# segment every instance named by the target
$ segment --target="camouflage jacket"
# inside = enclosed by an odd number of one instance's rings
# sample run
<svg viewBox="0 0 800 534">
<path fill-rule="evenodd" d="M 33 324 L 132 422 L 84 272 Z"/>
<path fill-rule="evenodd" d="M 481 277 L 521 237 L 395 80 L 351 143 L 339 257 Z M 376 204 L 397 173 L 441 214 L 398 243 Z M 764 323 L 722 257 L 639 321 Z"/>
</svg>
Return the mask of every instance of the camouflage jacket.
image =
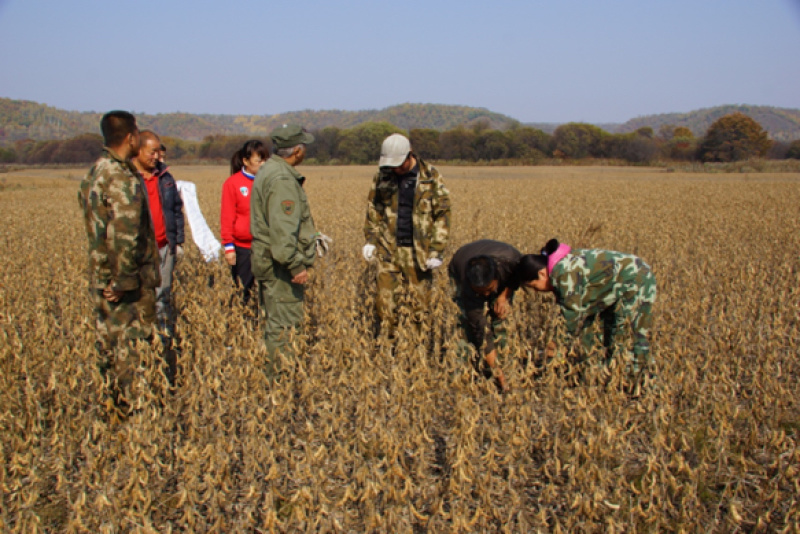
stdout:
<svg viewBox="0 0 800 534">
<path fill-rule="evenodd" d="M 417 157 L 419 165 L 419 174 L 415 192 L 412 219 L 415 254 L 418 267 L 423 271 L 427 271 L 426 261 L 431 258 L 441 259 L 448 240 L 450 228 L 450 211 L 451 207 L 449 194 L 438 171 Z M 366 243 L 377 246 L 377 257 L 382 261 L 390 261 L 396 246 L 396 229 L 399 191 L 397 176 L 391 171 L 379 170 L 375 176 L 373 186 L 368 197 L 368 206 L 364 228 Z"/>
<path fill-rule="evenodd" d="M 600 312 L 613 305 L 624 296 L 631 296 L 639 291 L 641 283 L 640 273 L 650 271 L 649 266 L 641 259 L 634 255 L 599 249 L 573 249 L 553 267 L 550 276 L 556 299 L 563 312 L 567 333 L 575 335 L 586 318 Z"/>
<path fill-rule="evenodd" d="M 159 268 L 160 264 L 145 186 L 129 162 L 121 159 L 111 149 L 105 148 L 103 153 L 81 182 L 78 198 L 84 217 L 89 244 L 90 286 L 99 290 L 108 286 L 117 291 L 129 291 L 141 288 L 154 288 L 160 285 Z"/>
<path fill-rule="evenodd" d="M 281 157 L 275 156 L 268 159 L 258 172 L 253 184 L 250 211 L 251 218 L 252 248 L 251 260 L 254 277 L 260 280 L 264 278 L 274 260 L 290 271 L 293 276 L 312 266 L 315 260 L 316 232 L 307 197 L 302 186 L 306 179 Z"/>
</svg>

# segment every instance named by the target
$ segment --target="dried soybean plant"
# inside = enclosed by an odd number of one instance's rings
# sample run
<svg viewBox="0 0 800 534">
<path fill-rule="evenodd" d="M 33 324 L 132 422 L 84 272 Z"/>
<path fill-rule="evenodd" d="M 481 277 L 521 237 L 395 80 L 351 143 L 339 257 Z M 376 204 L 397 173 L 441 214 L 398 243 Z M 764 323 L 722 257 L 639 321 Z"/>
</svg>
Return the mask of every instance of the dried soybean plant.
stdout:
<svg viewBox="0 0 800 534">
<path fill-rule="evenodd" d="M 178 381 L 171 390 L 163 376 L 158 347 L 144 349 L 136 413 L 124 422 L 106 416 L 101 382 L 95 363 L 86 277 L 86 242 L 75 200 L 76 184 L 54 170 L 49 178 L 9 172 L 11 185 L 0 192 L 0 211 L 7 262 L 0 274 L 0 530 L 11 532 L 323 532 L 404 531 L 509 532 L 798 531 L 800 482 L 798 360 L 800 301 L 800 224 L 795 216 L 800 199 L 797 175 L 694 175 L 639 169 L 443 168 L 453 199 L 453 229 L 448 255 L 470 240 L 487 237 L 509 242 L 524 252 L 536 252 L 550 236 L 572 244 L 634 252 L 650 263 L 659 281 L 653 351 L 658 368 L 658 386 L 637 399 L 624 394 L 621 366 L 600 370 L 591 355 L 582 365 L 551 366 L 537 356 L 560 324 L 551 296 L 517 293 L 508 346 L 500 359 L 513 390 L 504 396 L 457 354 L 457 312 L 445 272 L 437 273 L 426 323 L 413 329 L 409 296 L 401 296 L 400 327 L 394 340 L 375 333 L 373 270 L 360 257 L 365 200 L 372 168 L 304 168 L 317 226 L 336 241 L 333 251 L 316 266 L 307 296 L 307 330 L 291 340 L 302 357 L 287 365 L 287 376 L 272 385 L 264 376 L 260 331 L 229 299 L 235 290 L 222 264 L 205 265 L 191 244 L 178 270 L 174 290 L 178 321 Z M 177 167 L 174 175 L 196 182 L 205 216 L 216 231 L 223 168 Z"/>
</svg>

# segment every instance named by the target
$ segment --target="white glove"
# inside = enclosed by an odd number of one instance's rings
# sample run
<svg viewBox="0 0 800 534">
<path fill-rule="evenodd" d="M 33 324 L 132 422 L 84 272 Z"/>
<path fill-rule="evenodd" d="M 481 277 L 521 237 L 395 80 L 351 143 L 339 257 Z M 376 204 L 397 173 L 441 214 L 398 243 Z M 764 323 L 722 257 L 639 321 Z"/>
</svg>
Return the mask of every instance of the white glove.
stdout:
<svg viewBox="0 0 800 534">
<path fill-rule="evenodd" d="M 323 257 L 329 252 L 330 246 L 334 241 L 329 237 L 324 234 L 318 232 L 315 236 L 316 242 L 316 252 L 319 257 Z"/>
<path fill-rule="evenodd" d="M 362 252 L 363 256 L 366 261 L 371 261 L 374 259 L 374 255 L 376 250 L 376 246 L 371 244 L 366 244 L 363 248 Z"/>
<path fill-rule="evenodd" d="M 429 270 L 433 270 L 439 268 L 442 264 L 443 263 L 441 259 L 437 258 L 429 258 L 426 262 L 426 266 Z"/>
</svg>

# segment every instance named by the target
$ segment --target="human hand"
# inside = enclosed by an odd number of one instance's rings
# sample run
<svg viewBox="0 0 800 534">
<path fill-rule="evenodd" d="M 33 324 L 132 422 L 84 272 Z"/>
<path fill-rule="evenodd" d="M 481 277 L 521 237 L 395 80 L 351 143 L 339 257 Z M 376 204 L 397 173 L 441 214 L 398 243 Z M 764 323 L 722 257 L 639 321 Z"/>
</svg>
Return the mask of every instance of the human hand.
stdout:
<svg viewBox="0 0 800 534">
<path fill-rule="evenodd" d="M 438 268 L 441 267 L 442 263 L 443 263 L 441 259 L 437 258 L 429 258 L 426 262 L 426 266 L 429 270 L 433 270 Z"/>
<path fill-rule="evenodd" d="M 374 255 L 376 250 L 376 246 L 371 244 L 367 244 L 363 246 L 362 255 L 366 261 L 371 261 L 374 259 Z"/>
<path fill-rule="evenodd" d="M 291 280 L 291 283 L 300 285 L 305 284 L 308 280 L 309 276 L 307 270 L 303 270 L 303 271 L 294 276 Z"/>
<path fill-rule="evenodd" d="M 323 257 L 329 252 L 330 246 L 334 241 L 329 237 L 324 234 L 318 232 L 315 237 L 316 242 L 315 244 L 318 257 Z"/>
<path fill-rule="evenodd" d="M 236 266 L 236 254 L 235 250 L 227 250 L 225 253 L 225 259 L 228 264 L 232 266 Z"/>
<path fill-rule="evenodd" d="M 119 302 L 125 292 L 121 291 L 112 290 L 110 285 L 103 289 L 103 294 L 104 298 L 110 302 L 114 303 Z"/>
<path fill-rule="evenodd" d="M 177 245 L 176 248 L 175 253 L 176 261 L 181 261 L 184 255 L 184 249 L 182 245 Z"/>
<path fill-rule="evenodd" d="M 511 310 L 511 306 L 507 298 L 502 294 L 500 294 L 495 301 L 493 307 L 493 311 L 499 319 L 504 319 L 510 314 Z"/>
</svg>

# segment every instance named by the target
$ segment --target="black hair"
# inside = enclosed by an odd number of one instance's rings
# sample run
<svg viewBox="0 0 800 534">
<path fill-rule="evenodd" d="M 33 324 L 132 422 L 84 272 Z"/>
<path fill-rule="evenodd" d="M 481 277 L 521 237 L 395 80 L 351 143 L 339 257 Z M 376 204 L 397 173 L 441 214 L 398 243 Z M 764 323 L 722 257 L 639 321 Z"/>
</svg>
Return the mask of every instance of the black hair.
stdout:
<svg viewBox="0 0 800 534">
<path fill-rule="evenodd" d="M 135 133 L 138 129 L 134 115 L 126 111 L 116 110 L 107 113 L 102 117 L 100 126 L 105 145 L 109 147 L 117 147 L 121 145 L 129 134 Z"/>
<path fill-rule="evenodd" d="M 482 255 L 473 258 L 468 261 L 466 273 L 467 280 L 471 286 L 478 288 L 484 288 L 490 285 L 493 281 L 497 279 L 497 266 L 495 260 L 491 257 Z"/>
<path fill-rule="evenodd" d="M 550 239 L 541 250 L 540 254 L 528 254 L 523 256 L 516 267 L 516 277 L 521 282 L 525 282 L 537 279 L 540 270 L 548 267 L 548 256 L 555 252 L 561 244 L 555 239 Z"/>
<path fill-rule="evenodd" d="M 231 174 L 235 174 L 243 168 L 244 164 L 244 159 L 248 159 L 252 158 L 253 154 L 258 154 L 262 160 L 266 160 L 269 156 L 265 144 L 260 140 L 252 139 L 245 142 L 243 146 L 237 151 L 233 155 L 231 159 Z"/>
</svg>

